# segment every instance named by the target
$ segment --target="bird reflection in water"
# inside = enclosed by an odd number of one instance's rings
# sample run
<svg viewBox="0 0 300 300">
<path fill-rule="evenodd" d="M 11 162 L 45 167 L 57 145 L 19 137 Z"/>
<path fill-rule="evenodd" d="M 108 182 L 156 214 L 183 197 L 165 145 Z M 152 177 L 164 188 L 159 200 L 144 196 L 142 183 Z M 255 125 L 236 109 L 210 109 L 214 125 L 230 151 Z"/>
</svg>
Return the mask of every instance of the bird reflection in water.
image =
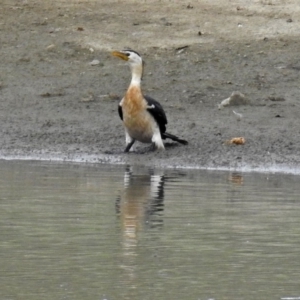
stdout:
<svg viewBox="0 0 300 300">
<path fill-rule="evenodd" d="M 116 201 L 116 211 L 121 224 L 122 240 L 122 258 L 121 267 L 125 272 L 123 280 L 127 287 L 135 288 L 135 282 L 137 278 L 136 269 L 138 252 L 137 254 L 137 249 L 139 232 L 144 231 L 148 229 L 153 230 L 157 230 L 163 226 L 164 194 L 164 176 L 151 169 L 147 171 L 144 169 L 134 169 L 131 167 L 126 167 L 124 178 L 124 188 L 120 195 Z"/>
<path fill-rule="evenodd" d="M 164 174 L 155 174 L 154 170 L 149 169 L 148 174 L 143 173 L 143 174 L 134 173 L 131 167 L 127 167 L 124 176 L 124 189 L 120 196 L 117 198 L 116 205 L 116 211 L 120 218 L 122 225 L 122 229 L 124 237 L 135 239 L 137 238 L 137 232 L 144 226 L 149 228 L 162 226 L 162 214 L 164 206 L 163 202 L 164 196 Z"/>
</svg>

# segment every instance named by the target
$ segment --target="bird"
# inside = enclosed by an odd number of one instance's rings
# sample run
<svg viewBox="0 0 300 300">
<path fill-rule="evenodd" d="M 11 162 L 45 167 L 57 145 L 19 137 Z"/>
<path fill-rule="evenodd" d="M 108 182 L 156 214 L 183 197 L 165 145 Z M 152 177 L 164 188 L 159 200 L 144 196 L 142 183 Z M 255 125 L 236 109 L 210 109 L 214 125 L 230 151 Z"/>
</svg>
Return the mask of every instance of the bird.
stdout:
<svg viewBox="0 0 300 300">
<path fill-rule="evenodd" d="M 126 146 L 124 152 L 129 152 L 136 140 L 143 143 L 151 143 L 157 150 L 165 150 L 163 140 L 167 138 L 187 146 L 187 141 L 176 136 L 166 132 L 166 124 L 168 123 L 165 111 L 160 103 L 149 96 L 143 94 L 141 87 L 141 83 L 143 75 L 144 61 L 138 52 L 129 49 L 118 51 L 113 51 L 111 54 L 116 57 L 120 58 L 128 63 L 130 67 L 132 76 L 130 84 L 124 96 L 118 106 L 118 112 L 125 129 L 125 138 Z"/>
</svg>

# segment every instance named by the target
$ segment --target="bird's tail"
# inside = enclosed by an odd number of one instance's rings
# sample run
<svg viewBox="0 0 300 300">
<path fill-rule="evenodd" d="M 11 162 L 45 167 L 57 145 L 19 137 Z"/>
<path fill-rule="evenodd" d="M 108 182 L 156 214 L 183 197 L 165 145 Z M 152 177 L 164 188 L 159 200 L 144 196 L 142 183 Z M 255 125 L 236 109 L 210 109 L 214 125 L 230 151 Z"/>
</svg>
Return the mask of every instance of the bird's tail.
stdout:
<svg viewBox="0 0 300 300">
<path fill-rule="evenodd" d="M 163 140 L 164 139 L 168 138 L 173 140 L 174 141 L 178 142 L 184 145 L 186 145 L 189 143 L 185 140 L 181 139 L 176 136 L 166 132 L 165 131 L 162 135 Z"/>
</svg>

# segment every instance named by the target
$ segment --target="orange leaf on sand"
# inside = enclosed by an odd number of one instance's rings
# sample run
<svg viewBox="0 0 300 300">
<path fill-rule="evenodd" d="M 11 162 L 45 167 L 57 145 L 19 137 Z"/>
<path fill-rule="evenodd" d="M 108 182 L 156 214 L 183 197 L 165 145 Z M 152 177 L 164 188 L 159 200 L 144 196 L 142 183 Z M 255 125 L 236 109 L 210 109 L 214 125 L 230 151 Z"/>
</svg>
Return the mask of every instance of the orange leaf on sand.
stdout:
<svg viewBox="0 0 300 300">
<path fill-rule="evenodd" d="M 243 137 L 234 137 L 236 138 L 232 138 L 232 139 L 225 142 L 225 144 L 231 144 L 240 145 L 244 145 L 245 143 L 245 138 Z"/>
</svg>

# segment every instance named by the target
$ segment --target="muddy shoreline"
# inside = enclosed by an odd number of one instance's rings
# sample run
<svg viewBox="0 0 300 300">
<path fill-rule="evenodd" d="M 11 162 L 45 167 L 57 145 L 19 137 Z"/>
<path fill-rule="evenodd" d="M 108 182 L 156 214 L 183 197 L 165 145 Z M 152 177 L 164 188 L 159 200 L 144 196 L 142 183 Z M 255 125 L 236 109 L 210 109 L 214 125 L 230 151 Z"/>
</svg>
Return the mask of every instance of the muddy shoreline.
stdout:
<svg viewBox="0 0 300 300">
<path fill-rule="evenodd" d="M 170 1 L 163 9 L 159 2 L 154 0 L 136 7 L 134 0 L 124 3 L 117 1 L 71 1 L 67 4 L 56 0 L 50 5 L 41 1 L 5 1 L 0 10 L 1 19 L 0 96 L 0 158 L 5 159 L 37 159 L 100 163 L 132 164 L 159 167 L 202 168 L 228 170 L 300 173 L 299 113 L 300 59 L 300 9 L 295 1 L 232 1 L 229 6 L 226 1 L 216 1 L 213 5 L 199 0 L 188 5 Z M 165 152 L 151 152 L 147 145 L 138 144 L 134 153 L 123 154 L 125 140 L 123 128 L 117 112 L 117 106 L 129 83 L 130 75 L 128 67 L 110 55 L 111 50 L 118 50 L 128 46 L 140 52 L 146 62 L 143 90 L 161 103 L 166 111 L 168 119 L 168 131 L 190 141 L 188 146 L 167 142 Z M 245 104 L 226 107 L 219 110 L 218 105 L 234 91 L 242 92 L 249 101 Z M 231 145 L 225 142 L 238 135 L 246 139 L 245 145 Z M 242 114 L 240 120 L 232 111 Z"/>
</svg>

